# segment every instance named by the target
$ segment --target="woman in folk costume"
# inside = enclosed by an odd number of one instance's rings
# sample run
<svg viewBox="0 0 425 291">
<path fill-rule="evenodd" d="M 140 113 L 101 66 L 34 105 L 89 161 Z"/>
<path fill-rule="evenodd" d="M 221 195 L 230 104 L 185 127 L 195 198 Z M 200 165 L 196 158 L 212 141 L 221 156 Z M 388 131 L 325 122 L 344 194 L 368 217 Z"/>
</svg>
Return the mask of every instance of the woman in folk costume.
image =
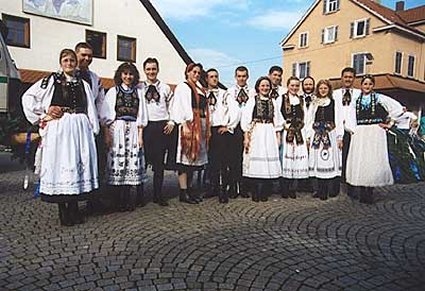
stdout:
<svg viewBox="0 0 425 291">
<path fill-rule="evenodd" d="M 249 178 L 253 187 L 255 184 L 255 190 L 252 194 L 252 200 L 256 202 L 263 201 L 267 201 L 267 193 L 271 191 L 272 185 L 272 179 L 278 179 L 281 175 L 281 167 L 279 157 L 279 146 L 281 138 L 280 133 L 283 127 L 284 122 L 276 104 L 276 100 L 270 96 L 272 84 L 268 77 L 260 77 L 255 84 L 256 96 L 248 100 L 247 104 L 242 113 L 241 122 L 241 127 L 244 132 L 243 176 Z"/>
<path fill-rule="evenodd" d="M 137 196 L 139 200 L 143 197 L 143 184 L 146 178 L 143 148 L 143 129 L 147 124 L 148 120 L 145 99 L 141 94 L 141 90 L 137 86 L 139 82 L 139 73 L 136 67 L 130 63 L 123 63 L 118 68 L 114 77 L 115 87 L 111 88 L 107 93 L 99 115 L 104 129 L 105 143 L 108 150 L 107 159 L 106 179 L 108 185 L 117 186 L 117 193 L 119 200 L 118 204 L 121 211 L 130 210 L 135 210 L 136 200 L 130 196 L 131 186 L 137 186 Z"/>
<path fill-rule="evenodd" d="M 97 114 L 90 88 L 86 82 L 74 75 L 77 63 L 77 58 L 75 52 L 69 49 L 65 49 L 60 52 L 60 60 L 61 72 L 54 73 L 31 86 L 22 97 L 22 103 L 25 116 L 33 124 L 39 124 L 42 138 L 42 151 L 40 175 L 40 184 L 41 200 L 48 202 L 59 203 L 59 216 L 61 224 L 66 226 L 82 223 L 83 219 L 78 209 L 78 200 L 88 199 L 90 192 L 98 187 L 97 156 L 94 135 L 98 133 L 99 129 Z"/>
<path fill-rule="evenodd" d="M 375 78 L 370 75 L 366 75 L 362 78 L 361 85 L 361 89 L 362 93 L 356 101 L 356 120 L 354 124 L 347 123 L 348 128 L 352 133 L 351 141 L 347 163 L 347 182 L 351 185 L 360 187 L 360 202 L 365 203 L 373 203 L 373 197 L 372 196 L 374 187 L 390 185 L 394 182 L 388 156 L 387 137 L 387 130 L 394 125 L 394 120 L 403 113 L 403 108 L 401 104 L 390 97 L 374 92 Z"/>
<path fill-rule="evenodd" d="M 332 97 L 332 88 L 329 80 L 320 80 L 316 87 L 316 97 L 312 103 L 308 112 L 308 121 L 306 126 L 309 148 L 309 176 L 317 178 L 318 182 L 318 190 L 317 197 L 323 200 L 327 200 L 328 196 L 335 197 L 339 191 L 339 187 L 336 178 L 341 176 L 342 162 L 342 140 L 344 132 L 342 110 Z"/>
<path fill-rule="evenodd" d="M 201 202 L 201 197 L 190 191 L 193 173 L 193 171 L 198 170 L 208 163 L 207 148 L 208 142 L 210 135 L 210 125 L 208 103 L 205 91 L 199 82 L 202 70 L 202 65 L 192 63 L 187 66 L 185 73 L 186 77 L 186 81 L 180 84 L 175 88 L 174 97 L 174 101 L 171 111 L 171 118 L 179 125 L 178 140 L 176 156 L 176 169 L 179 175 L 180 201 L 192 204 L 196 204 Z"/>
<path fill-rule="evenodd" d="M 290 77 L 287 82 L 288 92 L 284 94 L 279 105 L 279 108 L 285 120 L 285 125 L 282 138 L 283 148 L 281 162 L 282 160 L 282 183 L 281 183 L 283 190 L 281 194 L 283 198 L 296 198 L 295 187 L 295 179 L 305 179 L 309 177 L 308 168 L 308 150 L 305 124 L 306 114 L 304 111 L 304 102 L 302 97 L 298 95 L 300 87 L 300 80 L 296 77 Z"/>
</svg>

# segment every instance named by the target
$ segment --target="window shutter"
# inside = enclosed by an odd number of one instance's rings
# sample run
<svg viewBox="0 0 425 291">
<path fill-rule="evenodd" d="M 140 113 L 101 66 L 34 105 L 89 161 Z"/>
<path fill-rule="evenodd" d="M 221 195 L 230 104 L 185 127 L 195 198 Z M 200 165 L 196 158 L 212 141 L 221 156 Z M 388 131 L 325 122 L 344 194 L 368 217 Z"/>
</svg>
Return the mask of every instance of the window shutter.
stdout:
<svg viewBox="0 0 425 291">
<path fill-rule="evenodd" d="M 321 36 L 321 42 L 323 45 L 325 38 L 325 29 L 322 29 Z"/>
<path fill-rule="evenodd" d="M 324 0 L 323 3 L 323 14 L 326 14 L 326 9 L 327 1 L 329 0 Z"/>
<path fill-rule="evenodd" d="M 369 35 L 370 25 L 370 18 L 366 20 L 365 27 L 365 34 L 368 35 Z"/>
<path fill-rule="evenodd" d="M 353 21 L 350 25 L 350 38 L 353 38 L 354 32 L 354 23 Z"/>
<path fill-rule="evenodd" d="M 293 63 L 292 66 L 292 76 L 296 76 L 297 63 Z"/>
<path fill-rule="evenodd" d="M 335 36 L 334 40 L 337 41 L 338 37 L 338 26 L 335 26 L 335 31 L 334 38 Z"/>
<path fill-rule="evenodd" d="M 306 76 L 310 76 L 310 62 L 309 60 L 306 64 Z"/>
<path fill-rule="evenodd" d="M 339 10 L 340 6 L 340 1 L 338 0 L 336 2 L 336 10 Z"/>
</svg>

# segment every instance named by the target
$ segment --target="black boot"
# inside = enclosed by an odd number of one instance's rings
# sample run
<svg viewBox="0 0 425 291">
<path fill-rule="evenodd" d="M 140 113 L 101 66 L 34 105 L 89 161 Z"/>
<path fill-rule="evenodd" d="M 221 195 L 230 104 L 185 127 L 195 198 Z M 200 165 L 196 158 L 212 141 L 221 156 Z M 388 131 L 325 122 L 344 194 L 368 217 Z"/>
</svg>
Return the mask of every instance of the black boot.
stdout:
<svg viewBox="0 0 425 291">
<path fill-rule="evenodd" d="M 265 182 L 264 182 L 261 190 L 260 199 L 261 202 L 265 202 L 268 201 L 268 197 L 270 192 L 271 192 L 272 185 L 267 181 Z"/>
<path fill-rule="evenodd" d="M 136 190 L 136 200 L 135 202 L 136 206 L 144 207 L 146 205 L 146 201 L 144 195 L 144 184 L 139 184 L 141 185 L 137 185 Z"/>
<path fill-rule="evenodd" d="M 337 197 L 339 195 L 340 191 L 340 179 L 338 178 L 333 178 L 335 179 L 331 179 L 329 183 L 330 183 L 329 196 L 332 198 Z"/>
<path fill-rule="evenodd" d="M 288 194 L 289 198 L 294 199 L 296 199 L 296 195 L 295 184 L 294 186 L 295 182 L 294 180 L 289 180 L 288 183 L 289 181 L 288 186 L 289 184 L 288 190 L 289 188 Z"/>
<path fill-rule="evenodd" d="M 261 201 L 260 200 L 261 195 L 262 191 L 262 183 L 258 182 L 256 182 L 255 187 L 255 189 L 252 194 L 252 201 L 257 202 Z"/>
<path fill-rule="evenodd" d="M 359 198 L 360 203 L 369 204 L 373 204 L 373 188 L 371 187 L 361 187 L 360 191 L 360 200 Z"/>
<path fill-rule="evenodd" d="M 282 198 L 286 199 L 289 198 L 289 185 L 286 179 L 284 178 L 280 178 L 279 181 L 280 191 Z"/>
<path fill-rule="evenodd" d="M 323 200 L 327 200 L 328 198 L 328 189 L 327 185 L 328 181 L 321 179 L 319 179 L 319 185 L 320 199 Z"/>
<path fill-rule="evenodd" d="M 77 201 L 73 201 L 68 203 L 68 212 L 70 216 L 70 221 L 71 219 L 72 224 L 82 224 L 84 221 L 83 217 L 79 210 Z"/>
<path fill-rule="evenodd" d="M 168 202 L 166 200 L 163 195 L 162 191 L 163 181 L 163 171 L 159 171 L 161 172 L 155 172 L 154 175 L 154 181 L 153 186 L 154 196 L 153 198 L 155 203 L 158 203 L 158 205 L 163 206 L 169 206 Z"/>
<path fill-rule="evenodd" d="M 179 198 L 180 202 L 184 202 L 190 204 L 198 204 L 198 202 L 188 195 L 188 190 L 186 189 L 180 189 L 180 191 Z"/>
<path fill-rule="evenodd" d="M 59 216 L 61 225 L 64 226 L 72 226 L 73 224 L 70 218 L 69 211 L 66 203 L 58 203 Z"/>
</svg>

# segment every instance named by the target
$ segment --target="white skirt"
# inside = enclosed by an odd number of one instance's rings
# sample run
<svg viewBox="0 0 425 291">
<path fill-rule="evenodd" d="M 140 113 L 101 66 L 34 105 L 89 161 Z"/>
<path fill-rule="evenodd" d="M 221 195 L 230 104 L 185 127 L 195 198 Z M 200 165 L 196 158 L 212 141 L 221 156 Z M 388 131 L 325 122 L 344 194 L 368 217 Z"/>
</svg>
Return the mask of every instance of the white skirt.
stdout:
<svg viewBox="0 0 425 291">
<path fill-rule="evenodd" d="M 282 154 L 281 158 L 282 168 L 282 177 L 289 179 L 304 179 L 309 177 L 309 168 L 308 151 L 304 131 L 302 131 L 304 143 L 300 145 L 297 145 L 295 140 L 291 143 L 286 143 L 287 130 L 284 130 L 282 136 Z"/>
<path fill-rule="evenodd" d="M 206 120 L 205 118 L 201 118 L 201 137 L 200 148 L 199 153 L 196 160 L 194 161 L 190 160 L 187 156 L 182 153 L 181 137 L 182 131 L 182 125 L 179 126 L 178 142 L 176 159 L 176 163 L 188 166 L 193 166 L 197 167 L 202 166 L 208 163 L 208 156 L 206 140 Z"/>
<path fill-rule="evenodd" d="M 76 195 L 92 191 L 98 187 L 98 178 L 97 155 L 94 135 L 92 127 L 86 114 L 73 114 L 65 113 L 60 119 L 49 121 L 46 128 L 42 141 L 42 147 L 43 153 L 41 159 L 40 182 L 40 192 L 46 195 Z"/>
<path fill-rule="evenodd" d="M 393 177 L 389 162 L 386 131 L 377 125 L 363 125 L 356 127 L 354 133 L 351 137 L 351 142 L 347 159 L 346 179 L 348 183 L 354 186 L 375 187 L 389 185 L 394 183 Z"/>
<path fill-rule="evenodd" d="M 107 155 L 107 170 L 106 176 L 108 185 L 139 185 L 145 182 L 146 178 L 145 165 L 143 149 L 139 149 L 138 140 L 138 127 L 135 121 L 116 120 L 109 128 L 113 138 L 112 146 Z"/>
<path fill-rule="evenodd" d="M 329 137 L 331 146 L 327 149 L 323 149 L 323 143 L 320 143 L 319 149 L 314 149 L 312 146 L 314 135 L 310 138 L 309 165 L 309 176 L 318 178 L 323 179 L 329 179 L 341 176 L 342 164 L 342 151 L 338 148 L 337 143 L 336 132 L 337 131 L 333 130 L 329 133 Z"/>
<path fill-rule="evenodd" d="M 243 176 L 251 178 L 273 179 L 281 176 L 281 168 L 279 158 L 279 153 L 278 142 L 276 136 L 276 132 L 273 124 L 256 123 L 252 131 L 249 152 L 243 154 Z"/>
</svg>

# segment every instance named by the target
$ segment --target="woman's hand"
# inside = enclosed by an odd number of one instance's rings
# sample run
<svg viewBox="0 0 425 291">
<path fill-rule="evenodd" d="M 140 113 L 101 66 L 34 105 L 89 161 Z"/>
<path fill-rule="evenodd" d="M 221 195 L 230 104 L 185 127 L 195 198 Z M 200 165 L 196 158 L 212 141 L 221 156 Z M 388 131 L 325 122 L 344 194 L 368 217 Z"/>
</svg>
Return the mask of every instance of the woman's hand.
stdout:
<svg viewBox="0 0 425 291">
<path fill-rule="evenodd" d="M 249 133 L 246 132 L 244 135 L 244 149 L 245 153 L 248 153 L 249 151 L 250 139 L 250 137 Z"/>
<path fill-rule="evenodd" d="M 63 114 L 62 110 L 60 106 L 50 106 L 48 110 L 48 115 L 52 117 L 54 119 L 58 119 L 62 117 L 63 115 Z"/>
<path fill-rule="evenodd" d="M 143 148 L 144 144 L 143 139 L 143 127 L 139 127 L 138 130 L 138 143 L 139 149 Z"/>
<path fill-rule="evenodd" d="M 379 123 L 379 126 L 384 129 L 389 130 L 392 126 L 392 124 L 391 123 L 385 124 L 387 123 Z"/>
<path fill-rule="evenodd" d="M 184 136 L 186 136 L 190 134 L 190 130 L 187 122 L 183 122 L 185 123 L 182 123 L 182 132 Z"/>
<path fill-rule="evenodd" d="M 170 121 L 169 123 L 168 121 L 163 130 L 164 134 L 168 135 L 171 134 L 172 130 L 173 131 L 175 125 L 174 122 Z"/>
<path fill-rule="evenodd" d="M 343 140 L 337 140 L 337 145 L 338 149 L 342 150 L 343 146 Z"/>
</svg>

